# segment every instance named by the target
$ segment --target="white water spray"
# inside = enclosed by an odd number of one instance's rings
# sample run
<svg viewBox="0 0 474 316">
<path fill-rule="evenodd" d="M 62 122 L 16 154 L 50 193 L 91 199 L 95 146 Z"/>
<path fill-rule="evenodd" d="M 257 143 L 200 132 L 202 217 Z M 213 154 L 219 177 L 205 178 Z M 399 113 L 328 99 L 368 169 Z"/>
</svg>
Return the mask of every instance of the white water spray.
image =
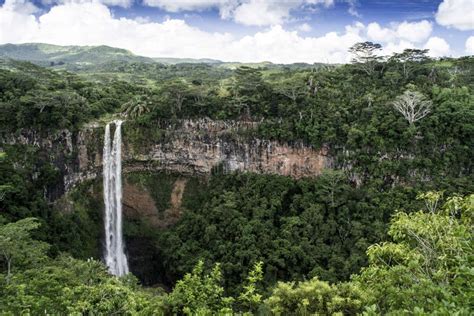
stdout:
<svg viewBox="0 0 474 316">
<path fill-rule="evenodd" d="M 105 211 L 105 219 L 104 217 L 106 247 L 105 252 L 105 262 L 111 274 L 118 276 L 126 275 L 129 272 L 127 260 L 124 250 L 122 227 L 122 205 L 121 152 L 121 129 L 122 121 L 116 119 L 115 124 L 115 130 L 113 140 L 111 145 L 110 130 L 110 122 L 106 125 L 104 142 L 103 159 L 103 184 Z"/>
</svg>

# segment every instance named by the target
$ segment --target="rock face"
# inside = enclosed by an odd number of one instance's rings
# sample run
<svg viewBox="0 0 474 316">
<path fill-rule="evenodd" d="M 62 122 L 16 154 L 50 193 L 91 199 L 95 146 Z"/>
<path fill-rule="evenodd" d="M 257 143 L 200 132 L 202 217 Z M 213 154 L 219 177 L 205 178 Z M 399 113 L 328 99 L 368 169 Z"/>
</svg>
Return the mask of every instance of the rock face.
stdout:
<svg viewBox="0 0 474 316">
<path fill-rule="evenodd" d="M 178 178 L 173 184 L 173 188 L 170 197 L 170 208 L 167 209 L 161 212 L 156 208 L 156 202 L 145 186 L 138 185 L 126 180 L 123 185 L 123 205 L 124 215 L 126 219 L 141 220 L 145 222 L 152 227 L 159 228 L 165 228 L 173 225 L 178 221 L 182 213 L 182 202 L 183 196 L 187 182 L 187 179 Z"/>
<path fill-rule="evenodd" d="M 180 173 L 206 175 L 218 168 L 225 172 L 239 171 L 246 172 L 267 173 L 284 175 L 296 178 L 316 176 L 320 174 L 324 168 L 329 167 L 331 163 L 325 148 L 318 150 L 300 144 L 287 144 L 254 138 L 247 138 L 240 136 L 255 127 L 255 123 L 249 122 L 232 122 L 201 120 L 197 121 L 183 120 L 170 134 L 167 141 L 154 143 L 150 148 L 143 149 L 132 144 L 126 144 L 125 156 L 126 170 L 141 169 L 153 162 L 152 168 L 156 170 L 170 170 Z"/>
<path fill-rule="evenodd" d="M 227 172 L 235 171 L 279 174 L 296 178 L 317 176 L 326 168 L 330 167 L 332 163 L 326 148 L 315 149 L 299 143 L 293 144 L 264 140 L 247 136 L 258 124 L 254 122 L 218 121 L 202 119 L 200 120 L 182 120 L 174 124 L 161 123 L 157 129 L 161 129 L 166 136 L 156 140 L 147 139 L 145 144 L 135 142 L 127 138 L 127 124 L 124 122 L 124 129 L 122 159 L 124 172 L 143 171 L 170 171 L 191 175 L 207 175 L 216 170 Z M 26 131 L 18 135 L 2 139 L 2 143 L 32 145 L 48 153 L 51 162 L 60 170 L 63 177 L 63 183 L 54 196 L 59 196 L 84 180 L 93 179 L 102 175 L 102 158 L 104 127 L 96 123 L 85 125 L 80 131 L 73 133 L 66 130 L 44 137 Z"/>
</svg>

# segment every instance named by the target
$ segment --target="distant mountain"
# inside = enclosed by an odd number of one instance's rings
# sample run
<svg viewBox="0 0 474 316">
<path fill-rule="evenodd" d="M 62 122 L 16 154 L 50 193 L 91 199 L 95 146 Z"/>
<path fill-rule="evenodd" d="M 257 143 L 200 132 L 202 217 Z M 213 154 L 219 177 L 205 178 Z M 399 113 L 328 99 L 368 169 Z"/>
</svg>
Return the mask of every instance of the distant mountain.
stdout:
<svg viewBox="0 0 474 316">
<path fill-rule="evenodd" d="M 193 64 L 197 63 L 214 64 L 218 64 L 222 61 L 211 59 L 173 58 L 150 58 L 136 55 L 129 51 L 124 49 L 110 47 L 105 45 L 99 46 L 65 46 L 37 43 L 29 43 L 27 44 L 8 44 L 0 45 L 0 58 L 8 58 L 29 61 L 42 66 L 51 66 L 61 68 L 87 68 L 113 62 L 119 62 L 160 63 L 169 65 L 187 63 Z"/>
<path fill-rule="evenodd" d="M 90 66 L 97 65 L 113 61 L 134 62 L 144 62 L 153 63 L 154 59 L 135 55 L 129 51 L 124 49 L 113 48 L 108 46 L 64 46 L 36 43 L 31 43 L 27 44 L 10 44 L 0 45 L 0 58 L 9 58 L 19 60 L 26 60 L 44 66 L 54 66 L 64 68 L 68 68 L 68 66 Z"/>
<path fill-rule="evenodd" d="M 270 62 L 243 63 L 239 62 L 225 62 L 218 60 L 206 58 L 199 59 L 189 58 L 181 58 L 163 57 L 151 58 L 136 55 L 127 50 L 103 45 L 99 46 L 63 46 L 39 43 L 29 43 L 25 44 L 8 44 L 0 45 L 0 58 L 6 58 L 29 61 L 42 66 L 51 66 L 57 68 L 66 68 L 72 70 L 88 70 L 92 67 L 109 63 L 117 64 L 117 62 L 132 63 L 136 62 L 141 63 L 159 63 L 167 65 L 186 64 L 207 64 L 232 69 L 240 66 L 259 67 L 273 67 L 308 68 L 316 66 L 310 64 L 302 63 L 287 65 L 274 64 Z"/>
</svg>

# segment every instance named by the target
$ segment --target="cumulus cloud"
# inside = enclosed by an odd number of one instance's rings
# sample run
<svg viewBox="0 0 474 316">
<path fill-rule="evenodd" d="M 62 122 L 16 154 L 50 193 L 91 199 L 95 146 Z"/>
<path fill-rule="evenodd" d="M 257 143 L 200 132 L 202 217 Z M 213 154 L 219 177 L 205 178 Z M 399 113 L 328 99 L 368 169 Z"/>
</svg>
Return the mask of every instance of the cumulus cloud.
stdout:
<svg viewBox="0 0 474 316">
<path fill-rule="evenodd" d="M 391 27 L 386 28 L 382 27 L 376 22 L 370 23 L 367 27 L 367 35 L 371 40 L 378 41 L 383 43 L 387 43 L 395 41 L 406 41 L 414 43 L 419 43 L 424 41 L 431 35 L 432 31 L 432 25 L 428 20 L 423 20 L 418 22 L 409 22 L 405 21 L 399 24 L 392 24 Z"/>
<path fill-rule="evenodd" d="M 295 7 L 295 3 L 291 1 L 285 2 L 270 3 L 269 1 L 261 0 L 251 0 L 236 7 L 233 13 L 233 18 L 235 22 L 247 25 L 254 25 L 261 26 L 282 24 L 290 15 L 290 10 Z"/>
<path fill-rule="evenodd" d="M 429 49 L 429 53 L 428 54 L 432 57 L 440 57 L 447 56 L 449 55 L 451 51 L 450 46 L 443 38 L 438 37 L 434 36 L 436 37 L 430 37 L 426 44 L 424 46 L 425 49 Z"/>
<path fill-rule="evenodd" d="M 257 33 L 252 36 L 247 36 L 233 43 L 231 50 L 239 50 L 243 60 L 266 60 L 273 61 L 278 55 L 278 62 L 289 63 L 297 61 L 316 62 L 316 61 L 338 63 L 350 61 L 347 51 L 350 46 L 363 39 L 356 33 L 347 31 L 343 34 L 339 34 L 332 32 L 320 37 L 301 37 L 295 32 L 286 31 L 280 26 L 275 26 L 266 31 Z"/>
<path fill-rule="evenodd" d="M 393 29 L 381 27 L 378 23 L 374 22 L 368 24 L 367 29 L 367 35 L 371 40 L 383 43 L 393 41 L 396 37 L 396 33 Z"/>
<path fill-rule="evenodd" d="M 404 22 L 398 25 L 396 30 L 397 36 L 403 39 L 408 41 L 417 43 L 425 41 L 432 33 L 432 24 L 426 20 L 423 20 L 419 22 Z"/>
<path fill-rule="evenodd" d="M 435 17 L 438 24 L 448 27 L 452 27 L 461 30 L 474 30 L 474 2 L 471 0 L 444 0 L 439 6 Z"/>
<path fill-rule="evenodd" d="M 474 55 L 474 36 L 470 36 L 466 41 L 465 45 L 465 49 L 467 54 Z"/>
<path fill-rule="evenodd" d="M 30 40 L 33 32 L 38 28 L 38 24 L 34 16 L 30 14 L 32 10 L 26 10 L 12 3 L 14 1 L 6 1 L 0 9 L 0 43 L 21 42 L 25 42 Z"/>
<path fill-rule="evenodd" d="M 411 48 L 420 48 L 429 49 L 429 55 L 432 57 L 439 57 L 451 55 L 452 53 L 450 46 L 445 39 L 435 36 L 430 37 L 433 29 L 432 24 L 426 20 L 415 22 L 409 22 L 405 21 L 400 23 L 392 23 L 387 27 L 383 27 L 375 22 L 369 23 L 366 27 L 362 27 L 361 31 L 368 40 L 378 42 L 383 44 L 382 55 L 389 55 L 401 52 L 406 49 Z"/>
</svg>

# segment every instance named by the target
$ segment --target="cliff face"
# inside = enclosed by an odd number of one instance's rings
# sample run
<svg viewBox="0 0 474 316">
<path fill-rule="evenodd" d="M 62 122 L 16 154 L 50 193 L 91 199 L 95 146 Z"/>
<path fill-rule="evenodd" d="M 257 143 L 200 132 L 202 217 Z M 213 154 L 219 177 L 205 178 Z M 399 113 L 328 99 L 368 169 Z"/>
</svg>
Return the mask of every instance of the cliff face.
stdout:
<svg viewBox="0 0 474 316">
<path fill-rule="evenodd" d="M 126 170 L 141 169 L 147 166 L 156 170 L 169 170 L 181 173 L 204 175 L 211 173 L 213 169 L 220 168 L 223 172 L 242 171 L 279 174 L 298 178 L 319 175 L 323 169 L 329 167 L 330 161 L 326 149 L 318 150 L 299 144 L 292 145 L 242 136 L 247 131 L 256 127 L 254 122 L 232 122 L 201 120 L 194 121 L 188 120 L 183 120 L 171 130 L 167 130 L 166 141 L 157 142 L 146 148 L 140 147 L 125 141 L 124 157 Z"/>
<path fill-rule="evenodd" d="M 243 136 L 257 126 L 255 122 L 238 122 L 203 120 L 183 120 L 173 125 L 159 126 L 165 136 L 158 139 L 146 139 L 145 143 L 133 141 L 131 137 L 127 137 L 127 123 L 124 124 L 123 147 L 123 172 L 146 171 L 170 171 L 190 175 L 207 175 L 217 169 L 223 172 L 242 171 L 278 174 L 296 178 L 316 176 L 332 164 L 325 148 L 319 150 L 299 144 L 282 143 Z M 60 170 L 63 177 L 63 184 L 56 195 L 66 192 L 82 181 L 100 176 L 102 171 L 103 126 L 90 123 L 74 134 L 66 130 L 44 137 L 26 131 L 19 135 L 2 140 L 11 144 L 16 143 L 32 145 L 48 153 L 51 162 Z"/>
</svg>

